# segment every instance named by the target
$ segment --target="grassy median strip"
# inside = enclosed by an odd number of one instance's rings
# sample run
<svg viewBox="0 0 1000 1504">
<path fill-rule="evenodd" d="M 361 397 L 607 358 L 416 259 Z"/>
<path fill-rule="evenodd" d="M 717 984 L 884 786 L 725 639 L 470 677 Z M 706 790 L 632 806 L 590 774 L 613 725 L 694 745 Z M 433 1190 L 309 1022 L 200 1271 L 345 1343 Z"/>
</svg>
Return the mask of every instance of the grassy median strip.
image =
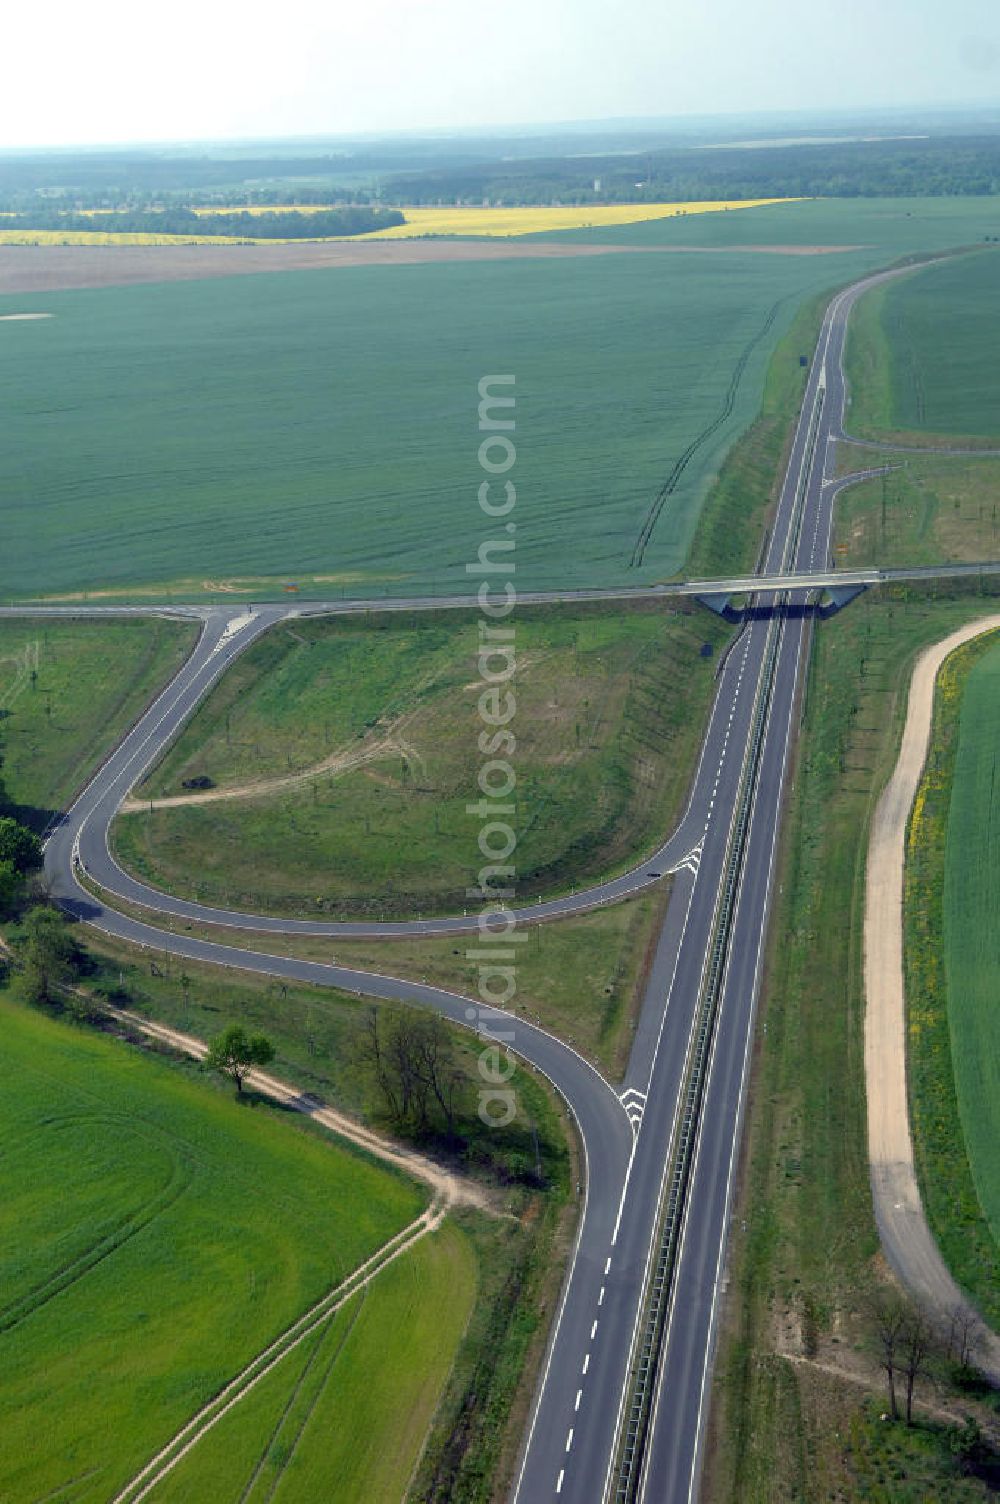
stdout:
<svg viewBox="0 0 1000 1504">
<path fill-rule="evenodd" d="M 995 634 L 966 644 L 947 659 L 938 677 L 931 742 L 908 833 L 905 890 L 905 945 L 908 1041 L 908 1079 L 915 1160 L 928 1219 L 949 1268 L 995 1328 L 1000 1321 L 1000 1175 L 997 1074 L 1000 1038 L 996 1023 L 996 921 L 999 872 L 993 806 L 1000 650 Z"/>
<path fill-rule="evenodd" d="M 670 890 L 668 877 L 649 894 L 531 927 L 519 952 L 515 1011 L 568 1041 L 613 1080 L 620 1079 L 626 1063 L 634 1025 Z M 137 905 L 118 900 L 84 878 L 87 889 L 120 912 L 167 931 L 230 946 L 416 980 L 477 997 L 478 962 L 467 955 L 475 934 L 384 940 L 345 940 L 301 937 L 194 924 L 157 915 Z"/>
</svg>

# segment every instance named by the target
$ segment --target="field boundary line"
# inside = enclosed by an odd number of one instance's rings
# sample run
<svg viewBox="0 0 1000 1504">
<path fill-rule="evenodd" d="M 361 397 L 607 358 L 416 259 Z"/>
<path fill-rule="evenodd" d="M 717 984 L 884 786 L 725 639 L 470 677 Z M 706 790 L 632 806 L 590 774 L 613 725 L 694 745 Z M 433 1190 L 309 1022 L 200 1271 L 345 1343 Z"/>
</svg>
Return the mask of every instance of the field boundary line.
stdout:
<svg viewBox="0 0 1000 1504">
<path fill-rule="evenodd" d="M 266 1073 L 254 1070 L 246 1078 L 248 1085 L 278 1104 L 301 1113 L 380 1160 L 429 1185 L 446 1207 L 463 1203 L 484 1209 L 487 1199 L 473 1186 L 427 1157 L 394 1144 L 337 1109 L 328 1106 L 285 1082 Z M 167 1045 L 196 1060 L 204 1061 L 210 1047 L 201 1039 L 148 1019 L 130 1010 L 116 1007 L 101 1000 L 101 1010 L 134 1028 L 151 1040 Z M 92 1001 L 90 994 L 80 993 Z"/>
<path fill-rule="evenodd" d="M 386 1242 L 339 1284 L 326 1294 L 240 1372 L 191 1419 L 112 1499 L 111 1504 L 138 1504 L 197 1444 L 207 1433 L 309 1336 L 328 1321 L 379 1273 L 428 1234 L 439 1228 L 447 1213 L 447 1202 L 436 1197 L 421 1215 Z"/>
</svg>

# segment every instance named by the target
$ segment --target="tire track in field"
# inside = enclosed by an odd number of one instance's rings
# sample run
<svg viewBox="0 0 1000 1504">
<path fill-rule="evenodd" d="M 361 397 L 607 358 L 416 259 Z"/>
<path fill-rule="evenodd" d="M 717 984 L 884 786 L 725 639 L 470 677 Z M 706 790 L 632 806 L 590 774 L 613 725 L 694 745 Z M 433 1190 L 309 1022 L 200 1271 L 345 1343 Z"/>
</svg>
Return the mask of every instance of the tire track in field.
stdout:
<svg viewBox="0 0 1000 1504">
<path fill-rule="evenodd" d="M 41 656 L 41 641 L 36 639 L 28 642 L 20 652 L 0 658 L 0 664 L 14 664 L 14 677 L 7 688 L 0 696 L 0 708 L 8 710 L 31 681 L 31 675 L 39 671 Z"/>
<path fill-rule="evenodd" d="M 70 1490 L 78 1488 L 81 1484 L 90 1480 L 103 1471 L 104 1467 L 98 1466 L 89 1469 L 85 1472 L 59 1485 L 39 1498 L 32 1501 L 32 1504 L 57 1504 L 57 1501 L 65 1500 L 66 1495 Z"/>
<path fill-rule="evenodd" d="M 183 1153 L 177 1153 L 172 1146 L 160 1145 L 173 1161 L 169 1178 L 158 1194 L 151 1197 L 88 1248 L 54 1272 L 43 1281 L 0 1309 L 0 1333 L 11 1331 L 57 1296 L 70 1288 L 129 1242 L 175 1204 L 189 1187 L 194 1173 L 191 1164 Z"/>
<path fill-rule="evenodd" d="M 307 1338 L 332 1319 L 341 1308 L 383 1270 L 427 1235 L 440 1227 L 447 1213 L 448 1203 L 444 1197 L 436 1197 L 420 1216 L 397 1233 L 301 1316 L 204 1405 L 114 1496 L 109 1504 L 139 1504 L 187 1455 L 207 1433 Z"/>
<path fill-rule="evenodd" d="M 651 505 L 635 542 L 630 561 L 630 568 L 638 568 L 644 561 L 645 553 L 667 500 L 675 491 L 687 467 L 698 452 L 729 418 L 732 414 L 746 367 L 755 349 L 772 328 L 784 299 L 779 299 L 770 309 L 764 323 L 744 348 L 735 364 L 721 409 L 714 419 L 701 430 L 682 453 Z"/>
<path fill-rule="evenodd" d="M 314 1396 L 307 1406 L 286 1454 L 277 1470 L 265 1497 L 264 1504 L 269 1504 L 273 1498 L 324 1393 L 344 1348 L 363 1309 L 367 1298 L 368 1288 L 367 1284 L 362 1289 L 357 1303 L 331 1357 L 327 1363 Z M 283 1413 L 282 1421 L 289 1415 L 295 1395 Z M 320 1338 L 313 1357 L 318 1358 L 322 1342 Z M 280 1429 L 280 1425 L 275 1431 L 275 1439 Z M 296 1396 L 301 1387 L 296 1386 Z"/>
</svg>

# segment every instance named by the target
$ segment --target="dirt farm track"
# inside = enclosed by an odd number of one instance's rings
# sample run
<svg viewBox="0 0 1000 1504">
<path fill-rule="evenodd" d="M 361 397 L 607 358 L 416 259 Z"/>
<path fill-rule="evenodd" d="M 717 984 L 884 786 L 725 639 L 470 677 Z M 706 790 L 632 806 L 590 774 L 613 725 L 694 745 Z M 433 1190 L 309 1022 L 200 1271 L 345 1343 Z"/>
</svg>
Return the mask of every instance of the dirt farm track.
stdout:
<svg viewBox="0 0 1000 1504">
<path fill-rule="evenodd" d="M 546 242 L 541 240 L 427 239 L 387 241 L 341 241 L 285 243 L 266 245 L 0 245 L 0 294 L 34 293 L 68 289 L 221 277 L 262 272 L 353 266 L 393 266 L 438 262 L 558 258 L 612 254 L 741 253 L 812 255 L 853 250 L 853 246 L 740 245 L 723 247 L 626 245 Z"/>
</svg>

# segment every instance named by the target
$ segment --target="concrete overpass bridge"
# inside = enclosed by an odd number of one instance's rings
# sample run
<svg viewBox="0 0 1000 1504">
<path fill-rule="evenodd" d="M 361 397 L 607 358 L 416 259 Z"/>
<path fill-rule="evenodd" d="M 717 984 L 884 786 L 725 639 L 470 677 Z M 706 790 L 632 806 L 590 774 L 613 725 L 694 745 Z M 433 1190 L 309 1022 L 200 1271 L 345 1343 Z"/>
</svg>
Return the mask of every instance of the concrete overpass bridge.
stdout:
<svg viewBox="0 0 1000 1504">
<path fill-rule="evenodd" d="M 811 598 L 819 604 L 825 596 L 831 609 L 838 609 L 868 587 L 886 584 L 981 577 L 1000 574 L 1000 561 L 891 568 L 852 568 L 738 576 L 722 579 L 683 581 L 655 587 L 656 593 L 692 596 L 719 614 L 726 614 L 734 597 L 753 596 L 759 604 L 769 604 L 780 595 L 805 595 L 805 604 Z M 763 596 L 772 600 L 759 600 Z"/>
<path fill-rule="evenodd" d="M 751 574 L 713 579 L 684 580 L 620 587 L 516 592 L 516 602 L 522 606 L 565 603 L 645 600 L 674 597 L 692 597 L 722 616 L 731 611 L 733 599 L 751 597 L 755 605 L 765 608 L 790 595 L 795 605 L 826 605 L 831 611 L 840 608 L 866 588 L 887 584 L 954 579 L 971 579 L 1000 575 L 1000 561 L 891 568 L 849 568 Z M 25 603 L 0 606 L 0 617 L 108 617 L 159 614 L 209 620 L 226 618 L 234 631 L 252 617 L 260 622 L 320 615 L 361 615 L 418 611 L 475 610 L 481 603 L 476 593 L 444 596 L 345 598 L 334 600 L 266 601 L 250 603 L 205 604 L 158 602 L 106 605 L 79 603 L 67 605 Z"/>
</svg>

